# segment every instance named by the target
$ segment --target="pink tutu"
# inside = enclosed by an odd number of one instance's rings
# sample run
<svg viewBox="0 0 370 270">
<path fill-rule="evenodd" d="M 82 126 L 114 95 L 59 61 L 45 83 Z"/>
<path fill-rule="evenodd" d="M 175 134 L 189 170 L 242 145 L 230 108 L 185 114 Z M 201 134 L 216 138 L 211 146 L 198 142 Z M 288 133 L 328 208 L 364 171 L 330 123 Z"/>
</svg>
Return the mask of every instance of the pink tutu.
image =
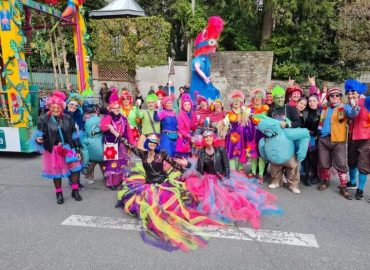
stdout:
<svg viewBox="0 0 370 270">
<path fill-rule="evenodd" d="M 276 199 L 275 196 L 263 190 L 245 177 L 233 171 L 230 180 L 221 181 L 214 175 L 206 174 L 200 177 L 195 175 L 188 177 L 186 181 L 186 187 L 198 203 L 197 210 L 202 213 L 207 215 L 212 218 L 226 223 L 241 222 L 249 222 L 253 228 L 258 229 L 260 226 L 260 221 L 261 215 L 268 214 L 281 214 L 283 211 L 271 203 Z"/>
<path fill-rule="evenodd" d="M 51 153 L 47 151 L 43 151 L 43 159 L 42 157 L 43 169 L 42 176 L 50 179 L 68 177 L 71 173 L 72 172 L 77 172 L 81 170 L 82 169 L 81 162 L 79 161 L 74 162 L 70 163 L 66 163 L 65 158 L 65 157 L 61 155 L 57 149 L 60 146 L 54 146 L 53 149 L 52 153 Z"/>
</svg>

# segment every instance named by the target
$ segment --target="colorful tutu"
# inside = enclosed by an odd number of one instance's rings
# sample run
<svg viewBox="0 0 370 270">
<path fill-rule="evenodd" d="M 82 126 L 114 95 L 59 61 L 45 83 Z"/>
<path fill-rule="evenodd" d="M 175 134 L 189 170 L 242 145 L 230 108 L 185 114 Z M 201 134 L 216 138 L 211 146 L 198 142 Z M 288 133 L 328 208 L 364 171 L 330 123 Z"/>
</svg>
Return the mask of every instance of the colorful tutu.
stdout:
<svg viewBox="0 0 370 270">
<path fill-rule="evenodd" d="M 202 215 L 196 210 L 189 207 L 184 202 L 188 198 L 186 192 L 184 192 L 185 183 L 175 180 L 180 176 L 180 172 L 172 172 L 168 174 L 168 178 L 163 184 L 147 184 L 145 181 L 145 173 L 141 162 L 136 164 L 132 171 L 132 175 L 123 182 L 123 189 L 118 192 L 118 198 L 121 202 L 122 207 L 126 213 L 140 218 L 144 230 L 150 237 L 148 238 L 144 233 L 142 234 L 144 241 L 169 251 L 180 249 L 184 251 L 193 250 L 200 246 L 205 246 L 208 240 L 201 234 L 202 230 L 199 226 L 209 225 L 222 226 L 222 224 Z"/>
<path fill-rule="evenodd" d="M 79 161 L 74 162 L 70 163 L 66 163 L 65 156 L 61 155 L 58 150 L 59 146 L 54 146 L 52 153 L 45 150 L 42 157 L 43 168 L 42 177 L 50 179 L 67 177 L 73 172 L 79 172 L 82 168 L 81 162 Z"/>
<path fill-rule="evenodd" d="M 233 171 L 229 180 L 220 181 L 215 175 L 206 174 L 202 176 L 194 174 L 186 178 L 186 188 L 198 203 L 197 210 L 201 213 L 208 216 L 213 219 L 216 219 L 224 223 L 245 222 L 249 222 L 254 229 L 260 228 L 260 223 L 261 215 L 272 214 L 281 214 L 283 211 L 273 204 L 276 198 L 275 196 L 259 188 L 257 184 L 241 174 Z"/>
</svg>

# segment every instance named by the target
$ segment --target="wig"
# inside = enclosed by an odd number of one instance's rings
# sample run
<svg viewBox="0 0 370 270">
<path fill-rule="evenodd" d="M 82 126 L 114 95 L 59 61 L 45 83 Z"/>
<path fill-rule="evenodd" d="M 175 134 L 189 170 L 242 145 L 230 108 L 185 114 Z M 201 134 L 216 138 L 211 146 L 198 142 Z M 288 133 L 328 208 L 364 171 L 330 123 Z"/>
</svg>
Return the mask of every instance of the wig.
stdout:
<svg viewBox="0 0 370 270">
<path fill-rule="evenodd" d="M 65 103 L 66 97 L 66 96 L 63 92 L 56 90 L 54 90 L 52 96 L 48 97 L 46 104 L 47 108 L 48 108 L 52 107 L 50 106 L 56 104 L 58 105 L 64 110 L 66 106 L 66 101 Z"/>
</svg>

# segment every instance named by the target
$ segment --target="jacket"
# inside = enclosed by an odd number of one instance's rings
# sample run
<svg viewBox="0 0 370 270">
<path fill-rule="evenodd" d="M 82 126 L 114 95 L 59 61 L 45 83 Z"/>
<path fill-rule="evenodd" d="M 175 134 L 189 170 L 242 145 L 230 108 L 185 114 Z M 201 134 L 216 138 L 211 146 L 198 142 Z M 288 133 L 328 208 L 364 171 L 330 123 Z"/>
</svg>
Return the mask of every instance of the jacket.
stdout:
<svg viewBox="0 0 370 270">
<path fill-rule="evenodd" d="M 230 178 L 230 171 L 229 160 L 228 160 L 226 152 L 224 148 L 220 148 L 216 147 L 214 149 L 214 166 L 215 170 L 220 178 L 222 176 L 226 178 Z M 202 148 L 199 152 L 199 156 L 197 165 L 197 169 L 199 173 L 203 175 L 205 172 L 204 173 L 205 152 L 205 148 Z"/>
<path fill-rule="evenodd" d="M 50 114 L 45 114 L 38 119 L 37 127 L 43 134 L 43 146 L 45 150 L 51 153 L 54 145 L 58 136 L 58 126 L 51 118 Z M 62 123 L 62 127 L 64 143 L 69 144 L 73 149 L 77 146 L 72 138 L 72 134 L 76 131 L 74 123 L 71 117 L 66 114 L 61 115 Z"/>
</svg>

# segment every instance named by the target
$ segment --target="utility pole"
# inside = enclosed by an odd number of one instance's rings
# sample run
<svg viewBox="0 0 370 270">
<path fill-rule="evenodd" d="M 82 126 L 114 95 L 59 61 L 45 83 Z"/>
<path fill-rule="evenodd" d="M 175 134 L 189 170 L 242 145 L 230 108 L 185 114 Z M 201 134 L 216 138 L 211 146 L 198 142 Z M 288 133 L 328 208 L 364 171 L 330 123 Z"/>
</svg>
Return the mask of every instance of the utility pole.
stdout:
<svg viewBox="0 0 370 270">
<path fill-rule="evenodd" d="M 188 80 L 189 84 L 191 80 L 191 75 L 192 69 L 191 65 L 192 61 L 192 48 L 193 40 L 189 40 L 188 43 L 187 50 L 187 54 L 188 72 Z M 191 0 L 192 13 L 194 17 L 195 14 L 195 0 Z"/>
</svg>

